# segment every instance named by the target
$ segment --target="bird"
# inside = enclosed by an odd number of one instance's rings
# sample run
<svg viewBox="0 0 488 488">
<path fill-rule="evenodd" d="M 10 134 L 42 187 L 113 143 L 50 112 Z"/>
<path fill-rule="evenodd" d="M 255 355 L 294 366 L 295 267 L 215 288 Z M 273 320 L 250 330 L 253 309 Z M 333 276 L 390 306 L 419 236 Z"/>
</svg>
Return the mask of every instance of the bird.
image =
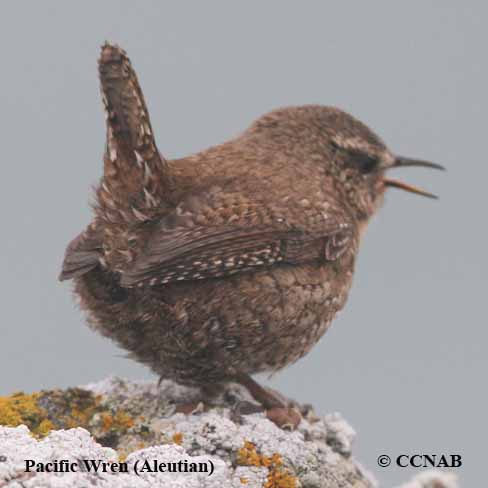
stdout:
<svg viewBox="0 0 488 488">
<path fill-rule="evenodd" d="M 296 427 L 301 418 L 285 398 L 259 384 L 251 375 L 263 372 L 274 373 L 304 357 L 321 338 L 347 300 L 362 235 L 370 219 L 382 205 L 387 188 L 395 188 L 432 198 L 436 196 L 419 188 L 385 176 L 390 169 L 410 166 L 443 169 L 439 164 L 395 155 L 370 128 L 344 111 L 331 106 L 307 105 L 278 108 L 260 117 L 235 138 L 183 158 L 168 160 L 158 150 L 143 93 L 127 53 L 117 44 L 104 43 L 98 63 L 102 99 L 106 118 L 106 141 L 103 162 L 103 175 L 94 190 L 93 221 L 67 246 L 59 280 L 74 280 L 74 290 L 92 328 L 127 350 L 130 356 L 163 378 L 171 379 L 182 385 L 196 386 L 209 395 L 231 382 L 242 384 L 274 423 Z"/>
</svg>

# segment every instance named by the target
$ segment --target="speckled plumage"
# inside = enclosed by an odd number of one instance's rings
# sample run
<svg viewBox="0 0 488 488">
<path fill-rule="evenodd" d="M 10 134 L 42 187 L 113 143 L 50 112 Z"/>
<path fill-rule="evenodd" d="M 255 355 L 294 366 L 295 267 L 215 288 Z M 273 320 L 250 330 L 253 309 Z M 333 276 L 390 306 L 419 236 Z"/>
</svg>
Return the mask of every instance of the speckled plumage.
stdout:
<svg viewBox="0 0 488 488">
<path fill-rule="evenodd" d="M 106 44 L 102 49 L 100 72 L 103 98 L 107 112 L 107 144 L 104 161 L 104 175 L 96 191 L 95 220 L 68 247 L 60 279 L 74 278 L 75 290 L 93 328 L 112 339 L 161 376 L 192 385 L 216 384 L 234 379 L 236 375 L 278 370 L 305 355 L 326 331 L 337 312 L 344 306 L 351 284 L 361 231 L 381 202 L 386 185 L 382 173 L 397 160 L 376 135 L 356 119 L 335 108 L 312 105 L 279 109 L 260 118 L 238 138 L 180 160 L 166 161 L 157 150 L 143 96 L 135 74 L 123 49 Z"/>
</svg>

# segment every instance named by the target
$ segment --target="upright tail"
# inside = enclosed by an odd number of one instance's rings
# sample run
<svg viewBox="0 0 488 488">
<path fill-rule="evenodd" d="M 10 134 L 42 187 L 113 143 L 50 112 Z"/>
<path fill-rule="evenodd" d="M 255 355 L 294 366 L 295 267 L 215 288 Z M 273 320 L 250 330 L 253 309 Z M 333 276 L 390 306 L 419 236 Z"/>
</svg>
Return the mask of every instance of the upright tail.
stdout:
<svg viewBox="0 0 488 488">
<path fill-rule="evenodd" d="M 104 160 L 104 176 L 97 194 L 101 216 L 110 221 L 143 221 L 149 217 L 153 210 L 163 204 L 170 190 L 171 182 L 167 161 L 158 153 L 148 112 L 138 80 L 125 51 L 118 46 L 105 43 L 102 47 L 99 62 L 99 69 L 102 97 L 106 112 L 107 139 Z"/>
</svg>

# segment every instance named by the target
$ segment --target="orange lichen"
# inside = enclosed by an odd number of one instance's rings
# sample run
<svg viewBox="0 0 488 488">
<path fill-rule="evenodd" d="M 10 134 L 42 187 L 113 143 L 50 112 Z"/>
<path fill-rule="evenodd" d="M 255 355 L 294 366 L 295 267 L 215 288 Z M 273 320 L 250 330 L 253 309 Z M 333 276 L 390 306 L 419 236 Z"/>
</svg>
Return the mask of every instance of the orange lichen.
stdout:
<svg viewBox="0 0 488 488">
<path fill-rule="evenodd" d="M 183 436 L 182 433 L 178 432 L 177 432 L 173 434 L 172 439 L 175 444 L 181 445 L 183 440 Z"/>
<path fill-rule="evenodd" d="M 296 488 L 297 484 L 297 478 L 290 474 L 286 471 L 277 469 L 274 469 L 269 472 L 266 483 L 265 481 L 264 488 Z"/>
<path fill-rule="evenodd" d="M 115 414 L 113 414 L 110 412 L 101 412 L 102 424 L 102 429 L 106 432 L 112 429 L 119 431 L 124 431 L 134 426 L 134 419 L 125 412 L 121 410 L 117 410 Z"/>
<path fill-rule="evenodd" d="M 264 466 L 263 462 L 266 457 L 258 454 L 255 445 L 249 441 L 245 441 L 244 446 L 238 450 L 237 457 L 237 463 L 241 465 L 248 466 Z"/>
<path fill-rule="evenodd" d="M 266 456 L 258 452 L 255 445 L 252 442 L 246 441 L 241 449 L 238 450 L 237 457 L 237 463 L 241 465 L 247 466 L 266 467 L 268 470 L 267 480 L 264 485 L 264 488 L 296 488 L 297 484 L 297 480 L 295 476 L 291 475 L 283 466 L 283 461 L 281 457 L 278 453 L 275 453 L 271 456 Z"/>
<path fill-rule="evenodd" d="M 89 407 L 84 410 L 82 410 L 76 407 L 72 408 L 68 415 L 64 419 L 68 428 L 85 427 L 93 416 L 94 415 L 96 406 L 94 405 Z"/>
<path fill-rule="evenodd" d="M 248 479 L 244 477 L 240 477 L 240 480 L 241 484 L 248 484 L 249 480 Z"/>
<path fill-rule="evenodd" d="M 106 412 L 101 413 L 102 425 L 102 430 L 107 431 L 111 429 L 113 425 L 113 417 L 110 413 Z"/>
<path fill-rule="evenodd" d="M 133 427 L 135 423 L 133 419 L 129 414 L 122 410 L 117 410 L 113 417 L 113 427 L 119 431 L 124 431 L 129 429 Z"/>
</svg>

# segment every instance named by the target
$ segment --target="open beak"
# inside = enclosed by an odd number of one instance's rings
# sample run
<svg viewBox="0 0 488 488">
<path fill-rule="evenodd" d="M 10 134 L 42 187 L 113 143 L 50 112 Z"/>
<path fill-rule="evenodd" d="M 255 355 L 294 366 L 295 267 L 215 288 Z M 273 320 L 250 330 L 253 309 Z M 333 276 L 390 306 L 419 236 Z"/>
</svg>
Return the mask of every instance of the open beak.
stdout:
<svg viewBox="0 0 488 488">
<path fill-rule="evenodd" d="M 445 170 L 445 168 L 438 164 L 426 161 L 401 157 L 396 157 L 395 162 L 386 169 L 402 167 L 424 167 L 439 170 Z M 383 182 L 386 187 L 398 188 L 409 192 L 430 198 L 437 199 L 437 196 L 412 185 L 407 184 L 397 180 L 384 177 Z"/>
</svg>

